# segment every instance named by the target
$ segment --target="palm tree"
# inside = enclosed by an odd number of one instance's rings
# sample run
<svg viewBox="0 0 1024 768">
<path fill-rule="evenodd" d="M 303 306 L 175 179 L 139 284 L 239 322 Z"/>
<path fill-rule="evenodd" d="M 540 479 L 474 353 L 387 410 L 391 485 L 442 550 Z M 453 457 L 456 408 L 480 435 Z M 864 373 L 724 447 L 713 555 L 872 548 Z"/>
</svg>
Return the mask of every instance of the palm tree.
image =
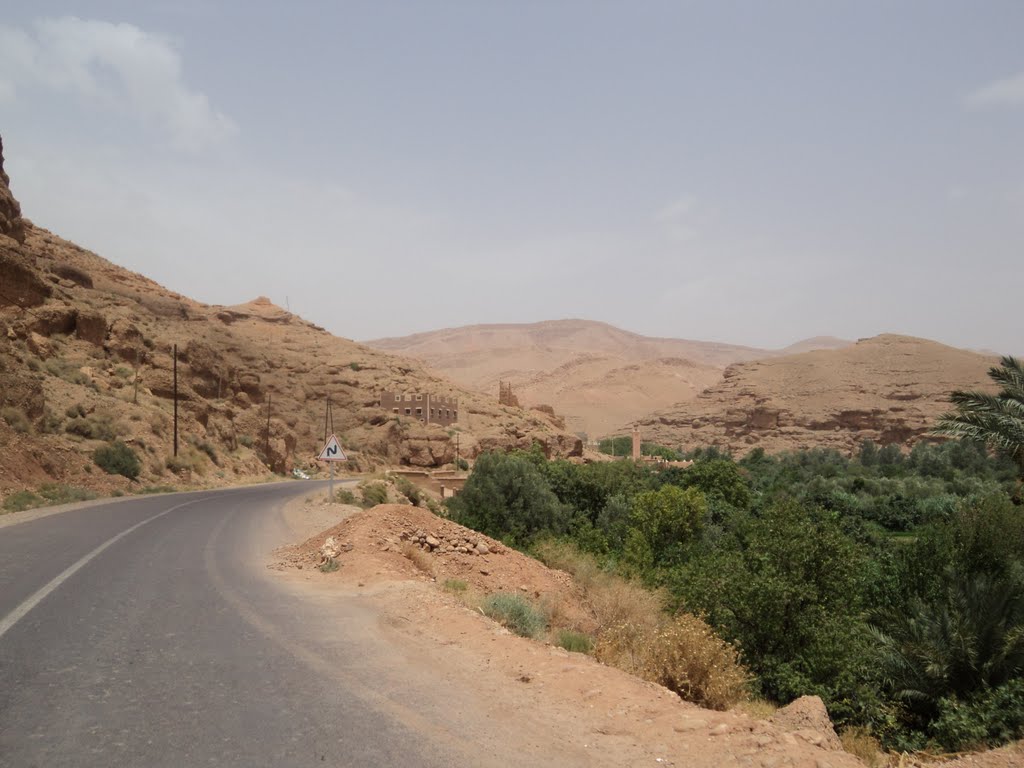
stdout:
<svg viewBox="0 0 1024 768">
<path fill-rule="evenodd" d="M 1024 474 L 1024 363 L 1011 356 L 1004 356 L 999 367 L 992 367 L 987 374 L 1003 389 L 996 395 L 975 391 L 954 391 L 949 398 L 956 407 L 956 411 L 943 414 L 931 434 L 969 439 L 983 443 L 1010 457 Z"/>
<path fill-rule="evenodd" d="M 876 615 L 873 626 L 884 684 L 912 715 L 922 718 L 918 725 L 924 725 L 938 714 L 939 700 L 952 695 L 962 700 L 978 692 L 1000 686 L 1024 673 L 1024 581 L 1018 573 L 999 578 L 984 574 L 966 576 L 946 573 L 947 586 L 943 595 L 930 603 L 916 597 L 902 610 L 894 608 Z"/>
</svg>

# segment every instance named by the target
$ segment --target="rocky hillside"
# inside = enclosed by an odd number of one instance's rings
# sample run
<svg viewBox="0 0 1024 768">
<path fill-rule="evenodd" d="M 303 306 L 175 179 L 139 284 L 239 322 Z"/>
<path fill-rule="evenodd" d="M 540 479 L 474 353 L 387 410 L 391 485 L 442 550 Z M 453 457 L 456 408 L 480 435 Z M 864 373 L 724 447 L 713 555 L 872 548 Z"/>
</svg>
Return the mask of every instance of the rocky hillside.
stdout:
<svg viewBox="0 0 1024 768">
<path fill-rule="evenodd" d="M 310 462 L 322 443 L 326 397 L 334 403 L 334 428 L 361 467 L 383 463 L 438 467 L 455 460 L 455 434 L 464 457 L 488 448 L 527 447 L 536 440 L 555 456 L 580 452 L 581 444 L 544 414 L 497 406 L 496 399 L 464 391 L 414 361 L 379 352 L 333 335 L 262 298 L 234 307 L 204 305 L 167 290 L 139 274 L 129 272 L 23 219 L 9 188 L 0 160 L 0 387 L 0 494 L 55 481 L 110 491 L 128 483 L 123 477 L 106 475 L 92 464 L 92 451 L 114 438 L 125 440 L 143 460 L 141 482 L 164 484 L 185 478 L 210 483 L 265 473 L 268 466 L 279 472 Z M 457 432 L 380 410 L 378 392 L 387 389 L 458 396 L 460 402 Z M 179 351 L 180 456 L 172 461 L 172 349 Z"/>
<path fill-rule="evenodd" d="M 561 320 L 526 324 L 480 325 L 446 329 L 403 337 L 368 341 L 369 346 L 417 358 L 465 387 L 485 393 L 498 392 L 498 381 L 510 381 L 520 402 L 528 406 L 548 404 L 565 417 L 568 428 L 594 437 L 606 434 L 623 423 L 694 396 L 720 379 L 726 365 L 781 353 L 743 346 L 680 339 L 647 337 L 598 322 L 583 320 Z M 793 346 L 802 349 L 836 348 L 850 343 L 829 337 L 816 337 Z"/>
<path fill-rule="evenodd" d="M 995 359 L 927 340 L 897 335 L 880 335 L 839 350 L 822 350 L 738 364 L 727 368 L 723 380 L 692 399 L 638 420 L 645 440 L 687 448 L 716 445 L 729 448 L 740 456 L 757 445 L 770 452 L 811 447 L 831 447 L 848 453 L 867 438 L 879 443 L 914 444 L 934 423 L 939 415 L 949 409 L 948 396 L 953 389 L 992 389 L 986 372 Z"/>
</svg>

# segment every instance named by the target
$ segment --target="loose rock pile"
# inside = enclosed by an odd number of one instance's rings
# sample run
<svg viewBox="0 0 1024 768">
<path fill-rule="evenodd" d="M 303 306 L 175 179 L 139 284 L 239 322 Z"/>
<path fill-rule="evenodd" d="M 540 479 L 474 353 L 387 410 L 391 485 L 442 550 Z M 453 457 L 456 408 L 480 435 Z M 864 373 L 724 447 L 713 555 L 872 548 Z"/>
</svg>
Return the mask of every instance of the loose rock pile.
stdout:
<svg viewBox="0 0 1024 768">
<path fill-rule="evenodd" d="M 404 530 L 398 535 L 401 541 L 412 543 L 427 551 L 442 554 L 455 553 L 472 555 L 504 554 L 504 548 L 492 541 L 485 540 L 478 535 L 454 534 L 446 535 L 440 532 L 429 532 L 423 529 Z"/>
</svg>

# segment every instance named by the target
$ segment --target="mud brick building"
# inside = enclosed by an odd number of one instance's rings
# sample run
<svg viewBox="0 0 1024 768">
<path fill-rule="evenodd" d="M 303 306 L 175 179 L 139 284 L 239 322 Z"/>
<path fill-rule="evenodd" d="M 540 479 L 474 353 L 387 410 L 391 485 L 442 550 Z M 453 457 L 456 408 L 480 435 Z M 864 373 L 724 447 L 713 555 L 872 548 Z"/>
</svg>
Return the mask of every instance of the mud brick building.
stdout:
<svg viewBox="0 0 1024 768">
<path fill-rule="evenodd" d="M 380 407 L 393 413 L 414 418 L 426 424 L 435 424 L 446 426 L 458 422 L 458 399 L 454 397 L 438 396 L 427 393 L 408 393 L 382 392 L 380 396 Z"/>
</svg>

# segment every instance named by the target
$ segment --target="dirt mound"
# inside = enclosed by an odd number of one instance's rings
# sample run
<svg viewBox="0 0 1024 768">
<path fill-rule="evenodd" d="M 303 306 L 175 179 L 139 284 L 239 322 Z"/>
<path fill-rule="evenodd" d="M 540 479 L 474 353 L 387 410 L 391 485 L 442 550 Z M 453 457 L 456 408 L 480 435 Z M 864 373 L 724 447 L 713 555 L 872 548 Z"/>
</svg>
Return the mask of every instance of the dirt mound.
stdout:
<svg viewBox="0 0 1024 768">
<path fill-rule="evenodd" d="M 294 547 L 278 552 L 281 565 L 307 568 L 316 566 L 321 561 L 321 548 L 327 538 L 334 537 L 341 551 L 338 560 L 343 570 L 362 573 L 365 577 L 383 567 L 388 574 L 434 580 L 442 584 L 450 579 L 464 582 L 468 588 L 480 593 L 515 592 L 548 607 L 580 605 L 582 596 L 569 574 L 551 569 L 489 537 L 437 516 L 425 509 L 409 505 L 385 504 L 352 514 L 339 524 Z M 575 623 L 586 627 L 590 621 L 577 609 Z M 405 553 L 411 548 L 417 552 L 418 565 Z"/>
<path fill-rule="evenodd" d="M 921 439 L 940 414 L 950 409 L 948 394 L 955 389 L 993 389 L 986 370 L 995 362 L 992 358 L 923 339 L 894 335 L 881 335 L 838 350 L 823 350 L 738 364 L 727 369 L 723 380 L 689 401 L 649 415 L 639 421 L 644 439 L 676 447 L 722 446 L 741 456 L 755 446 L 771 452 L 814 447 L 834 448 L 848 453 L 868 438 L 880 444 L 895 443 L 909 446 Z"/>
</svg>

